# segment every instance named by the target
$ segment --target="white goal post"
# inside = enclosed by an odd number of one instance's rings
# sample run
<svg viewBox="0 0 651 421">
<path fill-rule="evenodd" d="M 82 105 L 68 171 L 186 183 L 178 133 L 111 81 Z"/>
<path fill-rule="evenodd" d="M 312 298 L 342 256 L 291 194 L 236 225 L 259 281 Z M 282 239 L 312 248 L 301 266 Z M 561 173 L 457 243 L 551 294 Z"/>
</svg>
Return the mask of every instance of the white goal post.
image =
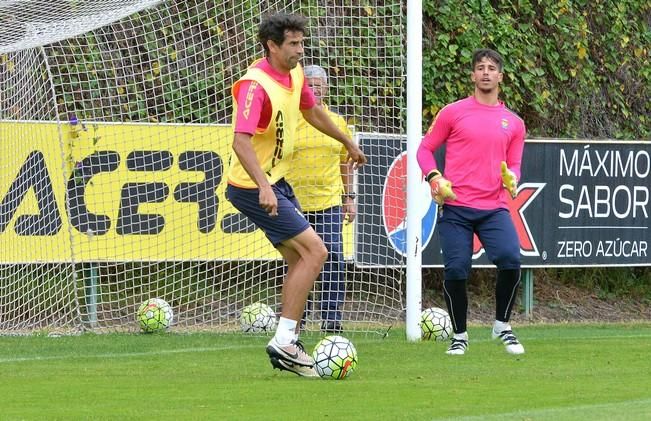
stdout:
<svg viewBox="0 0 651 421">
<path fill-rule="evenodd" d="M 135 312 L 140 302 L 153 297 L 165 299 L 175 309 L 174 331 L 237 331 L 239 313 L 245 305 L 261 301 L 280 311 L 280 290 L 285 267 L 264 236 L 224 199 L 226 169 L 232 140 L 230 87 L 263 52 L 255 36 L 262 16 L 275 11 L 299 12 L 309 18 L 303 65 L 318 64 L 329 72 L 328 105 L 344 117 L 355 133 L 378 133 L 388 136 L 404 136 L 407 99 L 416 103 L 411 134 L 420 138 L 420 97 L 406 96 L 406 44 L 420 42 L 406 31 L 406 0 L 355 2 L 340 0 L 237 1 L 197 0 L 180 1 L 128 0 L 44 2 L 35 1 L 0 1 L 0 250 L 0 334 L 136 331 Z M 345 293 L 342 305 L 344 330 L 352 332 L 386 332 L 393 324 L 405 322 L 405 257 L 396 264 L 360 264 L 360 253 L 372 254 L 361 260 L 381 261 L 373 235 L 384 232 L 369 215 L 380 212 L 387 159 L 370 145 L 365 152 L 370 157 L 365 186 L 357 182 L 358 217 L 355 223 L 344 226 Z M 320 330 L 323 280 L 318 279 L 306 313 L 308 330 Z M 414 326 L 408 327 L 408 339 L 415 334 Z M 420 7 L 420 2 L 410 2 L 410 7 Z"/>
</svg>

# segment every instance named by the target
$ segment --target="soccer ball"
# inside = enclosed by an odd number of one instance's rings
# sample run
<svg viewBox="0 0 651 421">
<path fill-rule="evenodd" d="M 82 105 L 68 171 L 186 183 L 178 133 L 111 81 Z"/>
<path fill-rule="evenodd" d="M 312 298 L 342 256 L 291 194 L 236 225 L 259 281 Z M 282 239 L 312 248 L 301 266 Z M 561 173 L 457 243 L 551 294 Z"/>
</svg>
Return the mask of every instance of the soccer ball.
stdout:
<svg viewBox="0 0 651 421">
<path fill-rule="evenodd" d="M 172 324 L 173 318 L 173 312 L 171 306 L 164 300 L 157 298 L 152 298 L 143 302 L 139 307 L 137 311 L 136 318 L 142 331 L 146 333 L 156 332 L 166 330 Z"/>
<path fill-rule="evenodd" d="M 449 314 L 443 309 L 436 307 L 428 308 L 422 311 L 420 325 L 423 339 L 428 340 L 433 339 L 437 341 L 442 341 L 447 340 L 450 336 L 452 328 L 451 320 Z"/>
<path fill-rule="evenodd" d="M 315 369 L 321 378 L 342 380 L 350 375 L 356 368 L 358 360 L 357 356 L 357 352 L 353 344 L 347 338 L 336 335 L 327 336 L 317 343 L 313 352 L 313 358 L 315 362 Z"/>
<path fill-rule="evenodd" d="M 255 333 L 268 332 L 272 331 L 276 325 L 276 315 L 272 308 L 266 304 L 261 302 L 256 302 L 245 307 L 242 311 L 240 317 L 241 331 L 246 332 Z"/>
</svg>

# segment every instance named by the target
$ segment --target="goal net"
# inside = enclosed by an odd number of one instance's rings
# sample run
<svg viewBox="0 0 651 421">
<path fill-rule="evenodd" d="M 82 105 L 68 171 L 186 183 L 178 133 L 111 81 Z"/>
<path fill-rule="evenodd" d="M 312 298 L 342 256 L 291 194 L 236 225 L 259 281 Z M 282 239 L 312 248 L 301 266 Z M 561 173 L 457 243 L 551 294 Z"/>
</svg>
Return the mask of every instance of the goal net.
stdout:
<svg viewBox="0 0 651 421">
<path fill-rule="evenodd" d="M 0 334 L 96 331 L 136 331 L 135 314 L 140 302 L 155 297 L 168 301 L 174 310 L 173 330 L 239 330 L 238 316 L 245 305 L 263 301 L 279 313 L 282 281 L 286 269 L 280 256 L 263 235 L 224 198 L 225 175 L 231 150 L 231 86 L 263 52 L 255 36 L 262 16 L 279 10 L 304 14 L 310 20 L 302 65 L 320 64 L 329 74 L 328 106 L 343 116 L 369 158 L 369 164 L 356 175 L 357 219 L 343 228 L 344 284 L 339 307 L 346 332 L 382 332 L 403 317 L 403 260 L 387 246 L 386 213 L 404 216 L 404 192 L 384 186 L 389 167 L 402 150 L 404 127 L 404 6 L 399 0 L 362 2 L 309 0 L 277 1 L 155 1 L 151 0 L 63 1 L 0 1 L 0 323 Z M 320 330 L 328 289 L 322 275 L 316 282 L 306 314 L 306 329 Z"/>
</svg>

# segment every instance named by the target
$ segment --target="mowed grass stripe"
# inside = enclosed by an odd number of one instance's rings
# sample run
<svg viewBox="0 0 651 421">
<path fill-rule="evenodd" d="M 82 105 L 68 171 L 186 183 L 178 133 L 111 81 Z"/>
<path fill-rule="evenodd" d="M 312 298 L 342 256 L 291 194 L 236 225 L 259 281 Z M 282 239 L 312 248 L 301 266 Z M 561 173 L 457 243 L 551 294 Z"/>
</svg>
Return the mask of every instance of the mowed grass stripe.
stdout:
<svg viewBox="0 0 651 421">
<path fill-rule="evenodd" d="M 52 338 L 44 337 L 0 338 L 0 358 L 7 361 L 0 365 L 0 419 L 117 419 L 140 419 L 145 413 L 149 418 L 172 419 L 241 419 L 245 420 L 282 419 L 301 413 L 300 419 L 403 420 L 428 420 L 455 417 L 548 420 L 623 419 L 630 420 L 647 419 L 650 405 L 648 350 L 651 346 L 651 324 L 622 325 L 534 325 L 515 327 L 527 350 L 524 356 L 509 356 L 498 341 L 491 341 L 489 326 L 470 326 L 471 347 L 467 355 L 458 358 L 445 355 L 446 343 L 434 342 L 411 343 L 406 341 L 404 330 L 395 329 L 385 340 L 375 336 L 350 335 L 360 359 L 357 371 L 345 381 L 326 381 L 300 378 L 292 374 L 272 370 L 264 349 L 269 337 L 234 334 L 180 334 L 173 332 L 161 335 L 113 334 Z M 311 333 L 303 336 L 309 350 L 323 334 Z"/>
<path fill-rule="evenodd" d="M 630 400 L 597 404 L 568 406 L 541 409 L 488 414 L 477 416 L 469 416 L 449 418 L 433 418 L 433 420 L 440 421 L 485 421 L 510 419 L 531 420 L 586 420 L 590 419 L 613 420 L 651 419 L 651 399 L 643 399 L 639 400 Z"/>
<path fill-rule="evenodd" d="M 110 359 L 141 357 L 161 355 L 179 354 L 188 353 L 200 353 L 226 351 L 239 350 L 250 348 L 260 348 L 260 345 L 235 345 L 231 346 L 208 347 L 196 348 L 192 348 L 159 350 L 155 350 L 139 352 L 108 353 L 77 355 L 40 356 L 28 357 L 4 358 L 0 358 L 0 364 L 5 363 L 31 362 L 38 361 L 42 361 L 61 360 L 87 358 L 85 359 L 96 358 L 112 358 Z"/>
</svg>

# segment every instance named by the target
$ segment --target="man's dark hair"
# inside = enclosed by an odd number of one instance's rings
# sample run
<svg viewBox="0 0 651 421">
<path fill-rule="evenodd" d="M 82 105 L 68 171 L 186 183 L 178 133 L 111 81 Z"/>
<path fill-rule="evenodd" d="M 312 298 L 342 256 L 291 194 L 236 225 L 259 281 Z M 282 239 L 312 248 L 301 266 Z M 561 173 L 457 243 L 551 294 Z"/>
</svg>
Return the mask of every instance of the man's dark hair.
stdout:
<svg viewBox="0 0 651 421">
<path fill-rule="evenodd" d="M 266 41 L 271 40 L 279 46 L 285 41 L 285 31 L 294 31 L 301 32 L 306 36 L 306 30 L 307 20 L 303 15 L 291 14 L 280 12 L 275 14 L 267 16 L 260 24 L 258 32 L 258 39 L 265 51 L 267 56 L 269 53 L 269 49 Z"/>
<path fill-rule="evenodd" d="M 478 49 L 474 51 L 472 61 L 472 69 L 474 70 L 476 64 L 480 62 L 482 59 L 487 58 L 492 61 L 497 65 L 499 71 L 502 72 L 503 66 L 503 59 L 499 53 L 491 49 Z"/>
</svg>

